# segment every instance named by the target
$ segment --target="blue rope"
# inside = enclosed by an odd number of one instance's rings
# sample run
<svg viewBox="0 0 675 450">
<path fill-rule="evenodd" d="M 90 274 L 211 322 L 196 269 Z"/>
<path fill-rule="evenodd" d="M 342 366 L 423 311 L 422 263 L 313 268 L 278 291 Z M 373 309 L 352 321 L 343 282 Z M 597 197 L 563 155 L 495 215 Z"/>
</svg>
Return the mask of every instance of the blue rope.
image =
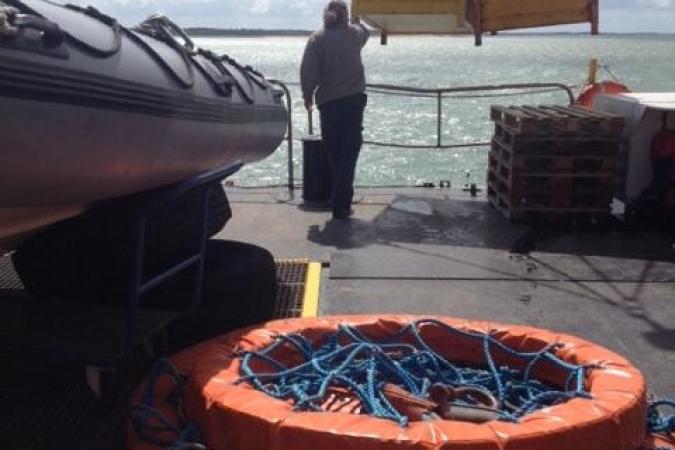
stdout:
<svg viewBox="0 0 675 450">
<path fill-rule="evenodd" d="M 586 374 L 598 366 L 577 366 L 561 360 L 554 354 L 563 344 L 551 344 L 536 352 L 519 352 L 498 341 L 491 333 L 470 332 L 458 329 L 436 320 L 420 320 L 409 324 L 385 340 L 373 341 L 353 327 L 342 326 L 317 349 L 305 336 L 297 334 L 277 337 L 276 341 L 262 351 L 241 353 L 241 382 L 248 382 L 271 397 L 292 401 L 296 410 L 320 412 L 330 388 L 337 387 L 345 388 L 358 398 L 365 414 L 394 421 L 405 427 L 410 421 L 389 402 L 383 392 L 385 384 L 392 383 L 421 398 L 427 398 L 432 384 L 443 383 L 453 387 L 469 387 L 487 392 L 499 400 L 501 411 L 500 420 L 513 422 L 543 407 L 559 404 L 574 398 L 592 398 L 585 388 Z M 185 416 L 182 405 L 185 392 L 186 377 L 179 373 L 169 360 L 161 359 L 154 364 L 139 404 L 131 407 L 131 424 L 140 440 L 171 450 L 203 449 L 201 433 Z M 462 366 L 449 362 L 427 344 L 419 333 L 422 326 L 435 326 L 446 332 L 449 339 L 453 334 L 481 341 L 486 368 Z M 665 399 L 649 402 L 647 422 L 649 433 L 670 434 L 675 430 L 675 415 L 664 415 L 659 410 L 663 408 L 675 408 L 675 400 Z M 175 382 L 175 392 L 166 400 L 171 403 L 179 420 L 177 424 L 172 423 L 155 408 L 156 383 L 166 375 Z M 564 391 L 532 378 L 532 374 L 545 361 L 567 374 Z M 274 358 L 275 352 L 289 347 L 305 360 L 294 367 L 287 367 Z M 524 362 L 524 370 L 497 366 L 492 350 L 496 349 Z M 255 360 L 273 371 L 257 374 L 251 366 Z M 157 438 L 158 432 L 174 436 L 172 440 Z M 472 404 L 472 399 L 462 399 L 461 403 Z"/>
<path fill-rule="evenodd" d="M 131 406 L 129 415 L 132 427 L 138 438 L 147 443 L 171 450 L 200 449 L 205 447 L 197 442 L 202 441 L 201 433 L 195 425 L 188 422 L 185 416 L 182 403 L 184 398 L 186 377 L 180 374 L 168 359 L 159 359 L 154 364 L 145 386 L 140 404 Z M 171 396 L 166 399 L 174 409 L 179 420 L 179 425 L 174 424 L 155 408 L 155 389 L 159 379 L 167 375 L 175 383 L 175 389 Z M 156 437 L 160 433 L 167 433 L 176 437 L 172 440 Z"/>
<path fill-rule="evenodd" d="M 649 402 L 647 412 L 647 417 L 648 431 L 651 433 L 669 434 L 675 432 L 675 414 L 671 415 L 665 415 L 660 413 L 659 409 L 661 408 L 668 407 L 675 410 L 675 399 L 663 399 Z"/>
<path fill-rule="evenodd" d="M 651 401 L 648 403 L 647 414 L 647 428 L 649 433 L 655 434 L 672 435 L 675 431 L 675 414 L 671 415 L 664 415 L 659 411 L 661 408 L 668 407 L 675 410 L 675 399 L 661 399 L 659 400 Z M 673 447 L 657 447 L 651 450 L 671 450 Z"/>
<path fill-rule="evenodd" d="M 389 402 L 383 392 L 384 385 L 392 383 L 420 398 L 428 398 L 431 385 L 441 383 L 454 387 L 470 387 L 491 393 L 499 402 L 501 421 L 516 421 L 536 410 L 575 398 L 591 398 L 585 387 L 586 372 L 595 368 L 567 363 L 555 355 L 561 344 L 549 345 L 536 352 L 520 352 L 505 345 L 489 333 L 465 331 L 436 320 L 420 320 L 408 324 L 386 339 L 375 341 L 365 336 L 355 327 L 341 326 L 318 347 L 299 334 L 278 337 L 271 345 L 260 351 L 250 351 L 241 353 L 240 383 L 247 382 L 268 396 L 292 402 L 297 411 L 321 411 L 331 388 L 345 388 L 358 398 L 365 414 L 407 425 L 409 420 Z M 436 327 L 447 334 L 448 344 L 457 335 L 481 342 L 486 367 L 478 368 L 453 364 L 442 356 L 427 343 L 421 335 L 422 327 Z M 532 378 L 532 372 L 544 363 L 552 365 L 566 376 L 565 390 L 559 389 Z M 498 366 L 493 358 L 495 350 L 522 361 L 525 369 L 521 370 Z M 296 353 L 302 362 L 293 367 L 287 367 L 273 357 L 282 350 Z M 462 399 L 463 404 L 476 404 L 472 399 Z M 254 367 L 266 367 L 265 371 L 254 371 Z"/>
</svg>

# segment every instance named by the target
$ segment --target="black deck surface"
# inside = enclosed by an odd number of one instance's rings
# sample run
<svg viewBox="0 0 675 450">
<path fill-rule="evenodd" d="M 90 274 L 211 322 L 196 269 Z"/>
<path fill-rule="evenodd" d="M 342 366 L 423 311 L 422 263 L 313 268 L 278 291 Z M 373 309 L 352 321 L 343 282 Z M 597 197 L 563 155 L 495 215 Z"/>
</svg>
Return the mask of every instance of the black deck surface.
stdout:
<svg viewBox="0 0 675 450">
<path fill-rule="evenodd" d="M 324 230 L 325 243 L 349 239 L 352 245 L 332 255 L 330 276 L 334 279 L 427 279 L 526 280 L 549 281 L 563 280 L 584 281 L 662 282 L 675 282 L 675 265 L 672 261 L 672 249 L 666 236 L 655 233 L 632 236 L 620 231 L 618 224 L 600 229 L 546 229 L 544 224 L 536 228 L 511 224 L 486 202 L 418 198 L 403 196 L 397 198 L 370 223 L 356 220 L 347 227 L 342 223 L 328 224 Z"/>
<path fill-rule="evenodd" d="M 364 190 L 353 221 L 343 222 L 330 221 L 330 213 L 304 211 L 280 190 L 243 190 L 230 192 L 234 217 L 219 237 L 256 243 L 270 249 L 277 258 L 310 258 L 332 264 L 326 272 L 322 286 L 320 314 L 363 314 L 408 313 L 428 316 L 442 315 L 538 326 L 576 335 L 606 346 L 628 357 L 647 375 L 651 388 L 660 395 L 675 397 L 675 379 L 671 373 L 675 363 L 675 288 L 673 237 L 652 231 L 627 231 L 621 224 L 600 230 L 537 228 L 510 224 L 483 201 L 440 190 L 383 190 Z M 96 401 L 84 383 L 82 366 L 49 362 L 43 357 L 16 358 L 2 367 L 0 389 L 0 450 L 48 449 L 111 449 L 122 443 L 125 408 Z M 13 302 L 26 300 L 15 280 L 4 277 L 0 269 L 5 320 L 10 320 Z M 297 313 L 297 281 L 301 271 L 291 269 L 286 300 L 278 312 Z M 148 362 L 142 356 L 130 363 L 130 370 L 123 374 L 122 387 L 132 389 Z"/>
<path fill-rule="evenodd" d="M 87 385 L 85 375 L 85 362 L 115 349 L 114 343 L 122 340 L 124 328 L 125 310 L 112 308 L 84 308 L 34 301 L 23 289 L 23 285 L 14 271 L 9 257 L 1 257 L 0 263 L 0 355 L 3 364 L 0 373 L 0 450 L 110 450 L 124 448 L 126 422 L 129 396 L 147 372 L 154 358 L 148 354 L 148 346 L 139 348 L 120 362 L 115 372 L 103 372 L 105 399 L 98 399 Z M 278 277 L 280 285 L 274 314 L 276 318 L 299 317 L 301 313 L 307 263 L 301 260 L 277 261 Z M 141 315 L 151 327 L 167 320 L 165 313 L 150 312 Z M 147 342 L 152 344 L 156 338 L 161 345 L 162 334 Z"/>
<path fill-rule="evenodd" d="M 441 315 L 537 326 L 579 336 L 605 346 L 627 357 L 643 370 L 654 392 L 666 396 L 675 397 L 675 378 L 671 375 L 675 360 L 675 236 L 651 230 L 630 229 L 620 222 L 612 222 L 606 227 L 565 227 L 512 225 L 482 199 L 439 189 L 369 189 L 358 192 L 364 200 L 355 206 L 355 219 L 346 222 L 330 220 L 330 212 L 306 212 L 294 201 L 280 204 L 281 191 L 235 191 L 230 193 L 235 217 L 223 232 L 224 237 L 251 241 L 267 247 L 278 255 L 305 255 L 330 263 L 322 290 L 320 309 L 321 315 L 405 313 L 429 316 Z"/>
</svg>

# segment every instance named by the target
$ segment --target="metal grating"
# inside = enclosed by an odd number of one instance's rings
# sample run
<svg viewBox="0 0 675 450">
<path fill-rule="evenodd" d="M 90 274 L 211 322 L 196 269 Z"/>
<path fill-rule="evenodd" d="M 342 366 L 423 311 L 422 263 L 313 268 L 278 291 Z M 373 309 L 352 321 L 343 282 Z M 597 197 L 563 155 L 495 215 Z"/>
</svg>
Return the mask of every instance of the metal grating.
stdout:
<svg viewBox="0 0 675 450">
<path fill-rule="evenodd" d="M 122 448 L 125 434 L 126 405 L 132 388 L 138 384 L 149 364 L 147 356 L 139 352 L 118 375 L 118 400 L 113 403 L 96 400 L 86 385 L 83 366 L 38 359 L 4 361 L 0 385 L 0 411 L 4 412 L 0 421 L 0 450 L 111 450 Z M 274 315 L 276 319 L 302 316 L 305 285 L 309 260 L 277 260 L 279 289 Z M 18 316 L 20 321 L 26 305 L 31 304 L 31 299 L 24 291 L 20 280 L 12 266 L 10 255 L 0 256 L 0 309 L 5 316 Z"/>
<path fill-rule="evenodd" d="M 129 398 L 132 388 L 140 381 L 142 370 L 148 366 L 147 357 L 138 354 L 129 365 L 130 369 L 120 373 L 118 398 L 122 401 L 114 404 L 95 399 L 84 383 L 84 368 L 33 360 L 29 361 L 14 361 L 3 367 L 2 384 L 0 388 L 0 407 L 4 412 L 0 427 L 0 448 L 7 450 L 108 450 L 123 448 L 126 413 L 125 400 Z"/>
<path fill-rule="evenodd" d="M 290 318 L 298 318 L 302 316 L 306 280 L 309 260 L 290 259 L 288 260 L 277 260 L 277 275 L 279 282 L 279 290 L 273 318 L 279 319 Z"/>
<path fill-rule="evenodd" d="M 12 264 L 11 258 L 11 254 L 7 254 L 0 258 L 0 290 L 19 290 L 23 289 L 23 285 L 18 275 L 15 271 Z"/>
</svg>

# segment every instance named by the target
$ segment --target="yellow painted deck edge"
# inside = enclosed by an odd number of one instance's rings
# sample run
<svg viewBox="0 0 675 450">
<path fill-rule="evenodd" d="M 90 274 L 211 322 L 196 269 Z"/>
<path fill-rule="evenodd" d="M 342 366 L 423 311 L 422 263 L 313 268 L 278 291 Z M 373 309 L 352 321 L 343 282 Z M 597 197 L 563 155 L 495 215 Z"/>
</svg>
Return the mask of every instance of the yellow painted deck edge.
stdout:
<svg viewBox="0 0 675 450">
<path fill-rule="evenodd" d="M 307 269 L 307 274 L 306 278 L 305 291 L 303 299 L 302 318 L 313 318 L 318 316 L 318 312 L 320 291 L 322 264 L 318 262 L 310 262 Z"/>
</svg>

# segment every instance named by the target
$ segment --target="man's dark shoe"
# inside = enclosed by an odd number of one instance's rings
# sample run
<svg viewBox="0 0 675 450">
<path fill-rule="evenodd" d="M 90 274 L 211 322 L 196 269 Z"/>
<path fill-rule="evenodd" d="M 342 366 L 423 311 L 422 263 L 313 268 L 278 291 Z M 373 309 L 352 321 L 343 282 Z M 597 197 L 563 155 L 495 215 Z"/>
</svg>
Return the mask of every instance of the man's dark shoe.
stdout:
<svg viewBox="0 0 675 450">
<path fill-rule="evenodd" d="M 352 209 L 342 209 L 340 210 L 334 210 L 333 213 L 333 219 L 339 220 L 343 220 L 348 219 L 355 213 Z"/>
</svg>

